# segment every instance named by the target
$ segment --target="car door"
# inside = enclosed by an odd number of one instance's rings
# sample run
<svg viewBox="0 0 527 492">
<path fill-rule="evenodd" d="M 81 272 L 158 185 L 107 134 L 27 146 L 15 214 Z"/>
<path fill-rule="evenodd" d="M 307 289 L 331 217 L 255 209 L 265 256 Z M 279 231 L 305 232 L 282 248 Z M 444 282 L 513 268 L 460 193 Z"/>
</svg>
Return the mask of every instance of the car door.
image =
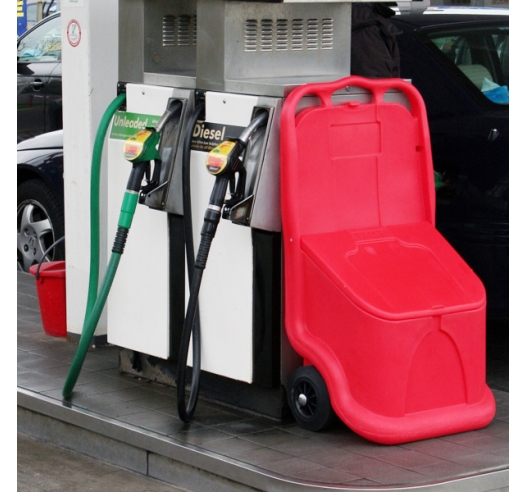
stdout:
<svg viewBox="0 0 527 492">
<path fill-rule="evenodd" d="M 463 110 L 459 105 L 449 113 L 430 120 L 430 125 L 436 170 L 445 173 L 445 177 L 456 182 L 455 193 L 450 202 L 442 200 L 443 189 L 438 189 L 438 213 L 443 205 L 449 205 L 451 221 L 469 220 L 473 228 L 474 223 L 506 219 L 508 212 L 508 195 L 496 197 L 496 191 L 503 188 L 504 183 L 508 183 L 509 95 L 508 86 L 508 69 L 502 61 L 503 52 L 509 48 L 502 45 L 508 42 L 508 26 L 483 23 L 476 27 L 453 28 L 450 32 L 442 31 L 429 37 L 445 56 L 441 61 L 445 72 L 451 71 L 456 81 L 458 94 L 464 93 L 468 96 Z M 464 203 L 458 203 L 464 197 Z M 449 166 L 441 169 L 440 165 Z"/>
<path fill-rule="evenodd" d="M 508 297 L 509 123 L 508 87 L 508 32 L 507 21 L 498 19 L 460 23 L 442 17 L 437 27 L 428 26 L 416 31 L 406 25 L 406 33 L 399 37 L 401 56 L 402 77 L 410 79 L 422 94 L 427 110 L 436 182 L 436 226 L 482 280 L 487 292 L 487 316 L 506 317 Z"/>
<path fill-rule="evenodd" d="M 465 29 L 446 34 L 446 38 L 452 42 L 450 59 L 458 70 L 453 72 L 459 82 L 458 91 L 466 89 L 475 110 L 459 114 L 455 117 L 438 118 L 430 124 L 436 166 L 441 172 L 441 186 L 437 191 L 437 221 L 438 227 L 484 282 L 487 292 L 487 315 L 506 316 L 508 307 L 509 177 L 509 91 L 508 68 L 508 27 L 504 25 L 482 24 L 479 28 Z"/>
<path fill-rule="evenodd" d="M 50 77 L 54 73 L 60 73 L 61 53 L 61 24 L 59 14 L 47 18 L 19 38 L 17 42 L 17 141 L 24 139 L 55 129 L 50 126 L 52 120 L 48 113 L 51 106 L 47 96 L 55 92 L 54 98 L 57 99 L 56 77 Z M 50 84 L 53 80 L 52 89 L 50 92 Z"/>
</svg>

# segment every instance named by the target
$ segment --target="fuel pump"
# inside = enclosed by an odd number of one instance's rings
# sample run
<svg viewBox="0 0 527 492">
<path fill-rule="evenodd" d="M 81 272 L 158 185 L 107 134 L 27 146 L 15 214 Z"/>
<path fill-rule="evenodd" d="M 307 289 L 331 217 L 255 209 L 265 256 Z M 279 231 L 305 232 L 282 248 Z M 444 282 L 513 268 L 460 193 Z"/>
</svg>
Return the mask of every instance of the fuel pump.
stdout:
<svg viewBox="0 0 527 492">
<path fill-rule="evenodd" d="M 180 139 L 174 144 L 176 157 L 172 171 L 166 174 L 162 166 L 158 187 L 152 186 L 145 194 L 144 207 L 138 207 L 134 227 L 144 232 L 129 239 L 126 253 L 108 303 L 108 342 L 121 348 L 121 371 L 176 387 L 179 417 L 186 423 L 193 415 L 198 395 L 279 419 L 288 412 L 285 388 L 302 359 L 291 347 L 283 326 L 282 239 L 280 192 L 280 116 L 284 100 L 296 86 L 309 82 L 333 80 L 350 74 L 351 1 L 283 2 L 235 2 L 228 0 L 133 0 L 119 0 L 119 81 L 127 87 L 127 109 L 131 115 L 159 115 L 170 97 L 177 97 L 184 103 Z M 123 179 L 112 166 L 108 171 L 108 201 L 115 210 L 116 188 Z M 366 93 L 347 88 L 334 96 L 339 100 L 367 99 Z M 109 162 L 121 152 L 120 136 L 109 138 Z M 144 269 L 143 287 L 139 293 L 132 280 L 140 263 Z M 236 297 L 219 295 L 227 281 L 237 289 Z M 319 100 L 306 98 L 305 105 L 319 105 Z M 193 366 L 188 397 L 187 373 Z M 215 177 L 214 191 L 210 192 L 210 174 Z M 196 258 L 193 243 L 200 243 Z M 148 316 L 142 311 L 145 304 L 149 305 Z"/>
<path fill-rule="evenodd" d="M 159 121 L 155 128 L 147 128 L 138 132 L 126 141 L 123 153 L 125 158 L 132 163 L 132 167 L 122 202 L 117 231 L 115 237 L 111 255 L 99 293 L 94 297 L 88 299 L 88 304 L 83 328 L 77 351 L 64 385 L 62 394 L 66 398 L 70 397 L 79 375 L 94 332 L 104 307 L 123 253 L 138 201 L 144 198 L 146 192 L 159 184 L 160 168 L 161 159 L 157 149 L 161 133 L 166 124 L 177 112 L 181 111 L 181 101 L 170 101 L 165 112 Z M 154 172 L 150 175 L 150 161 L 154 161 Z M 146 189 L 142 192 L 142 184 L 145 177 L 147 181 Z M 98 260 L 92 267 L 98 268 Z M 119 98 L 118 103 L 122 102 L 125 98 Z M 94 274 L 89 278 L 97 278 Z"/>
</svg>

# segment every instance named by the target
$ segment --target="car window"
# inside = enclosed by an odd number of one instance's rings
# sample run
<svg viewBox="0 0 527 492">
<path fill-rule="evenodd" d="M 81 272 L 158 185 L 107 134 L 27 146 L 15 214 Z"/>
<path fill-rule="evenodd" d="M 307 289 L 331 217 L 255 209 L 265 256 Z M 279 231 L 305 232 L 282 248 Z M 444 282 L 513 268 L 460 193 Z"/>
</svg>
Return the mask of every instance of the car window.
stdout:
<svg viewBox="0 0 527 492">
<path fill-rule="evenodd" d="M 60 60 L 61 52 L 61 21 L 60 16 L 49 19 L 42 23 L 35 29 L 29 32 L 18 41 L 17 52 L 18 62 L 34 62 L 55 61 Z"/>
<path fill-rule="evenodd" d="M 58 11 L 57 8 L 60 10 L 60 0 L 38 0 L 40 1 L 30 2 L 28 1 L 26 5 L 26 9 L 27 29 L 29 29 L 35 25 L 38 21 Z M 40 9 L 40 16 L 39 14 Z"/>
<path fill-rule="evenodd" d="M 436 32 L 428 34 L 429 39 L 445 58 L 449 60 L 470 82 L 490 100 L 498 104 L 509 104 L 509 29 L 505 26 L 487 26 L 472 28 L 462 27 L 447 31 Z"/>
</svg>

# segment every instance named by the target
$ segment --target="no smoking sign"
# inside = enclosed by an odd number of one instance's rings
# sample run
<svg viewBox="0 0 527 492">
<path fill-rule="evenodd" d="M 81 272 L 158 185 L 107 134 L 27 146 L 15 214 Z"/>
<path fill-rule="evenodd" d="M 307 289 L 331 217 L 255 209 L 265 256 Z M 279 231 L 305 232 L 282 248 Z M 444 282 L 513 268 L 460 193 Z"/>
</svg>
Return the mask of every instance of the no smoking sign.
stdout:
<svg viewBox="0 0 527 492">
<path fill-rule="evenodd" d="M 80 25 L 78 21 L 74 19 L 69 21 L 67 28 L 67 38 L 69 43 L 73 48 L 79 45 L 81 38 L 81 29 Z"/>
</svg>

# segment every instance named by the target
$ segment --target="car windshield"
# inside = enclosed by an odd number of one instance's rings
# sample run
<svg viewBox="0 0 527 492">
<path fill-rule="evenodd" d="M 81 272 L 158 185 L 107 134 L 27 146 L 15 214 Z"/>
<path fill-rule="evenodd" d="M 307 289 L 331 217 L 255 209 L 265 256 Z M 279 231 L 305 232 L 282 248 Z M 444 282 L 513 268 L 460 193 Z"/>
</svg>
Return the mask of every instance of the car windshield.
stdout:
<svg viewBox="0 0 527 492">
<path fill-rule="evenodd" d="M 33 62 L 56 61 L 60 59 L 61 49 L 61 22 L 60 15 L 40 24 L 36 29 L 29 32 L 18 40 L 17 55 L 18 62 Z"/>
<path fill-rule="evenodd" d="M 509 31 L 508 26 L 499 26 L 485 25 L 477 28 L 457 27 L 452 29 L 437 31 L 427 34 L 429 39 L 442 55 L 452 62 L 463 75 L 480 91 L 491 101 L 498 104 L 509 104 Z"/>
</svg>

